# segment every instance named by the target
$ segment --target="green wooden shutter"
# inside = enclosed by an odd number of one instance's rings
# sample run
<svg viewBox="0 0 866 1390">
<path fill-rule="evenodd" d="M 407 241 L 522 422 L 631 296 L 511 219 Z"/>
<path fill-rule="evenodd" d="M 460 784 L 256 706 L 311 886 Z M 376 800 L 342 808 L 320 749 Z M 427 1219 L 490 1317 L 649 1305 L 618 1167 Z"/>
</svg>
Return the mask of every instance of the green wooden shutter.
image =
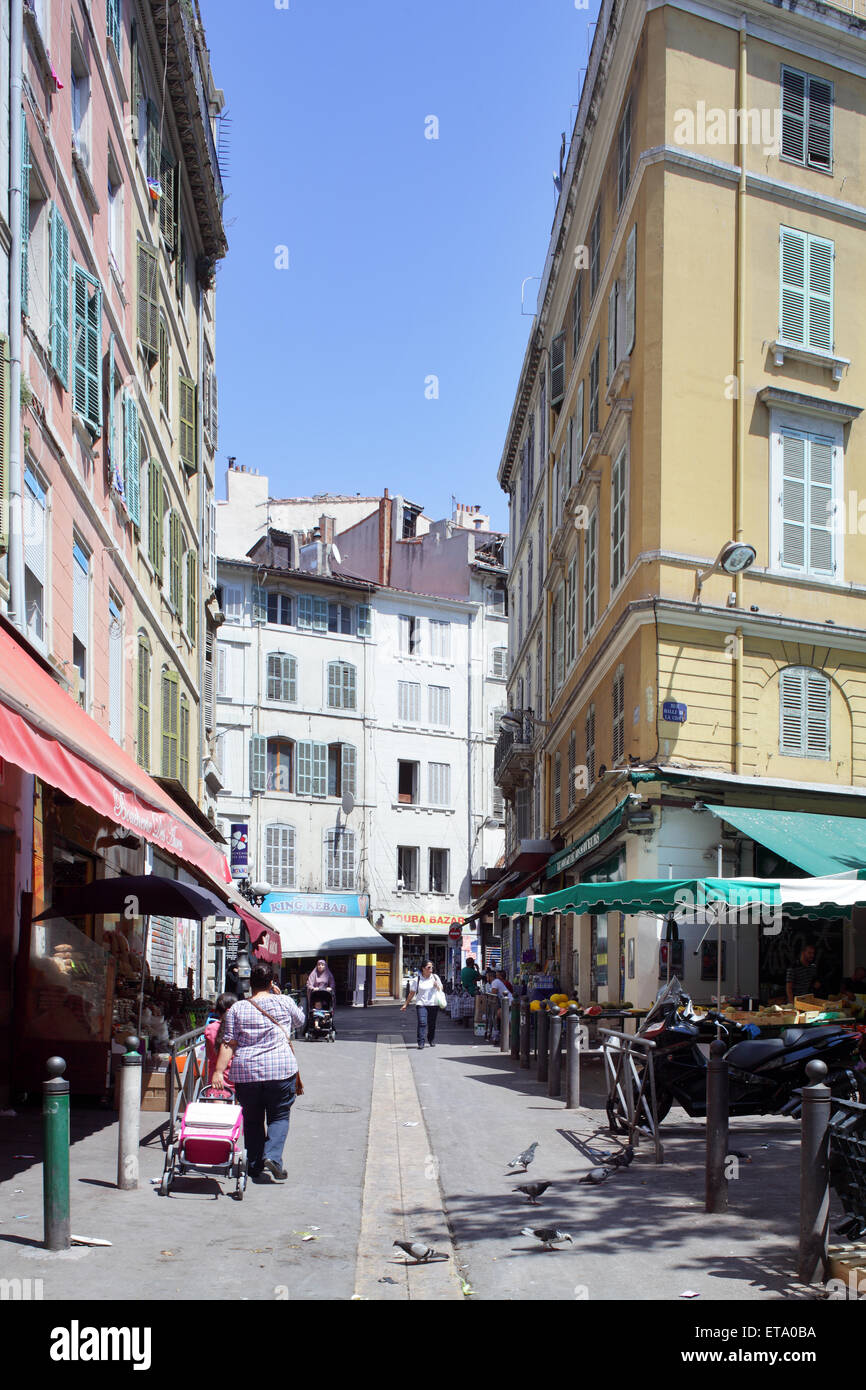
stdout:
<svg viewBox="0 0 866 1390">
<path fill-rule="evenodd" d="M 162 681 L 162 776 L 169 778 L 178 778 L 178 678 L 175 672 L 164 671 Z"/>
<path fill-rule="evenodd" d="M 149 357 L 155 360 L 159 350 L 159 305 L 158 282 L 158 258 L 155 250 L 139 240 L 137 256 L 137 286 L 138 298 L 137 331 L 139 341 Z"/>
<path fill-rule="evenodd" d="M 141 86 L 138 56 L 138 38 L 136 22 L 132 22 L 130 32 L 130 90 L 132 94 L 131 112 L 133 141 L 137 146 L 139 139 L 138 113 L 141 96 Z"/>
<path fill-rule="evenodd" d="M 150 651 L 145 641 L 140 638 L 138 648 L 138 727 L 137 754 L 139 765 L 148 770 L 150 763 Z"/>
<path fill-rule="evenodd" d="M 99 283 L 78 264 L 73 263 L 73 407 L 93 432 L 101 430 L 102 422 L 101 343 L 101 289 Z"/>
<path fill-rule="evenodd" d="M 30 143 L 25 114 L 22 109 L 21 182 L 22 235 L 21 250 L 21 309 L 23 314 L 27 316 L 29 307 L 28 288 L 29 216 L 29 197 L 31 162 Z"/>
<path fill-rule="evenodd" d="M 123 403 L 124 417 L 124 483 L 127 506 L 130 516 L 136 527 L 140 527 L 140 471 L 139 422 L 137 402 L 131 395 L 125 394 Z"/>
<path fill-rule="evenodd" d="M 253 585 L 252 590 L 252 622 L 258 624 L 267 622 L 267 590 L 261 586 Z"/>
<path fill-rule="evenodd" d="M 327 599 L 313 598 L 313 626 L 315 631 L 328 631 L 328 604 Z"/>
<path fill-rule="evenodd" d="M 296 791 L 299 796 L 312 796 L 313 776 L 313 744 L 307 741 L 297 743 L 297 758 Z"/>
<path fill-rule="evenodd" d="M 185 694 L 180 697 L 179 722 L 179 749 L 178 764 L 179 778 L 183 785 L 189 790 L 189 770 L 190 718 L 190 710 L 188 698 Z"/>
<path fill-rule="evenodd" d="M 806 277 L 808 254 L 808 235 L 792 228 L 780 227 L 780 315 L 779 336 L 782 341 L 798 345 L 806 345 L 807 317 L 806 290 Z"/>
<path fill-rule="evenodd" d="M 267 782 L 267 741 L 265 737 L 258 735 L 251 735 L 250 742 L 250 784 L 251 792 L 262 792 L 266 790 Z"/>
<path fill-rule="evenodd" d="M 197 605 L 198 585 L 197 580 L 198 552 L 192 548 L 187 555 L 187 631 L 192 643 L 196 643 L 197 623 Z"/>
<path fill-rule="evenodd" d="M 171 257 L 176 247 L 177 226 L 176 221 L 178 170 L 168 150 L 163 146 L 160 159 L 160 174 L 161 196 L 159 203 L 160 232 Z"/>
<path fill-rule="evenodd" d="M 565 333 L 561 332 L 552 340 L 550 352 L 551 372 L 551 405 L 555 406 L 561 402 L 565 391 Z"/>
<path fill-rule="evenodd" d="M 159 396 L 161 406 L 168 415 L 170 407 L 169 384 L 169 353 L 168 336 L 164 320 L 160 315 L 159 322 Z"/>
<path fill-rule="evenodd" d="M 171 511 L 169 525 L 170 599 L 178 614 L 182 613 L 182 535 L 180 515 L 175 511 Z"/>
<path fill-rule="evenodd" d="M 834 242 L 823 238 L 808 236 L 808 346 L 818 351 L 832 353 L 834 345 L 833 303 Z"/>
<path fill-rule="evenodd" d="M 194 472 L 197 467 L 196 432 L 196 389 L 193 381 L 179 372 L 179 455 L 181 463 L 189 472 Z"/>
<path fill-rule="evenodd" d="M 160 135 L 160 118 L 158 109 L 153 101 L 149 99 L 147 105 L 147 178 L 157 183 L 160 179 L 162 150 Z"/>
<path fill-rule="evenodd" d="M 210 369 L 210 379 L 209 407 L 210 415 L 210 434 L 212 446 L 215 452 L 218 446 L 218 389 L 217 378 L 213 368 Z"/>
<path fill-rule="evenodd" d="M 8 548 L 9 532 L 9 420 L 10 415 L 9 392 L 9 364 L 8 339 L 0 335 L 0 550 Z"/>
<path fill-rule="evenodd" d="M 359 605 L 357 619 L 357 635 L 360 637 L 372 637 L 372 610 L 370 605 Z"/>
<path fill-rule="evenodd" d="M 780 561 L 783 566 L 803 571 L 806 567 L 806 530 L 807 442 L 803 436 L 791 433 L 783 433 L 781 437 L 782 455 L 781 528 L 782 533 Z"/>
<path fill-rule="evenodd" d="M 120 6 L 122 0 L 106 0 L 106 17 L 107 33 L 115 48 L 118 58 L 121 56 L 121 50 L 122 32 Z"/>
<path fill-rule="evenodd" d="M 51 304 L 50 347 L 51 363 L 62 385 L 68 390 L 69 372 L 69 240 L 68 231 L 56 205 L 52 203 L 50 227 L 51 263 Z"/>
<path fill-rule="evenodd" d="M 163 493 L 161 464 L 155 459 L 151 459 L 149 469 L 149 526 L 148 551 L 151 564 L 160 581 L 163 574 Z"/>
<path fill-rule="evenodd" d="M 108 421 L 106 443 L 108 460 L 114 471 L 120 476 L 116 446 L 116 425 L 114 391 L 115 371 L 115 356 L 114 352 L 115 336 L 112 331 L 109 336 L 107 383 L 107 402 L 108 408 L 107 417 Z"/>
</svg>

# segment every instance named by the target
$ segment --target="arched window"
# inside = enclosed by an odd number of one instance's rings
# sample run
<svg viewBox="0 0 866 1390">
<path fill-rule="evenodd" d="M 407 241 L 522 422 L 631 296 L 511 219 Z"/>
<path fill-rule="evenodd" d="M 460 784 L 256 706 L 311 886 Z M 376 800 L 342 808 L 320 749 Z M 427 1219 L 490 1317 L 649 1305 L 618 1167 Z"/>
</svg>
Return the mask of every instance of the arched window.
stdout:
<svg viewBox="0 0 866 1390">
<path fill-rule="evenodd" d="M 280 653 L 272 653 L 267 656 L 267 699 L 284 703 L 295 703 L 297 699 L 297 660 L 292 656 Z"/>
<path fill-rule="evenodd" d="M 267 758 L 266 789 L 271 792 L 286 792 L 290 793 L 294 791 L 295 755 L 295 745 L 290 739 L 267 739 Z"/>
<path fill-rule="evenodd" d="M 295 830 L 293 826 L 282 824 L 273 824 L 265 827 L 265 879 L 273 888 L 294 889 L 296 884 Z"/>
<path fill-rule="evenodd" d="M 140 766 L 147 770 L 150 765 L 150 692 L 151 670 L 151 650 L 148 636 L 143 632 L 139 632 L 138 637 L 137 706 L 137 756 Z"/>
<path fill-rule="evenodd" d="M 790 667 L 780 671 L 780 753 L 792 756 L 825 759 L 830 758 L 830 686 L 828 678 L 814 668 Z"/>
<path fill-rule="evenodd" d="M 328 708 L 354 710 L 356 706 L 356 668 L 351 664 L 340 662 L 333 662 L 328 665 Z"/>
</svg>

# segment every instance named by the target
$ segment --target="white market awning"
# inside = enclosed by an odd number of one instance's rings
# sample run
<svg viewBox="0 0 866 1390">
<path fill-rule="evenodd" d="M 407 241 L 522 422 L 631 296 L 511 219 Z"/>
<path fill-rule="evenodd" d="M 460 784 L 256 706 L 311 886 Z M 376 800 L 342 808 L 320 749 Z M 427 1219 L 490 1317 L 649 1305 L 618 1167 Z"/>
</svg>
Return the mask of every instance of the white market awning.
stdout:
<svg viewBox="0 0 866 1390">
<path fill-rule="evenodd" d="M 394 946 L 372 927 L 369 921 L 363 917 L 261 912 L 279 936 L 282 946 L 282 956 L 315 957 L 331 954 L 384 954 L 393 952 Z"/>
</svg>

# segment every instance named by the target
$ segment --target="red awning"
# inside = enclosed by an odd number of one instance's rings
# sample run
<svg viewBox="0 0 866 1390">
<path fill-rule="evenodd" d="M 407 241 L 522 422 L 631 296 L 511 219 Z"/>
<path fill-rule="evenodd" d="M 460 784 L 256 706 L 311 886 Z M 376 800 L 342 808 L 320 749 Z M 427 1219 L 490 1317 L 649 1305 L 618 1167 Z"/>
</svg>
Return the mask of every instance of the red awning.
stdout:
<svg viewBox="0 0 866 1390">
<path fill-rule="evenodd" d="M 247 929 L 253 953 L 258 959 L 271 963 L 280 964 L 282 960 L 282 946 L 279 934 L 262 914 L 246 900 L 233 883 L 227 888 L 227 895 L 232 906 L 242 919 Z"/>
<path fill-rule="evenodd" d="M 160 787 L 111 738 L 4 629 L 0 628 L 0 756 L 85 804 L 109 821 L 132 831 L 178 859 L 199 870 L 223 892 L 232 879 L 226 857 Z"/>
</svg>

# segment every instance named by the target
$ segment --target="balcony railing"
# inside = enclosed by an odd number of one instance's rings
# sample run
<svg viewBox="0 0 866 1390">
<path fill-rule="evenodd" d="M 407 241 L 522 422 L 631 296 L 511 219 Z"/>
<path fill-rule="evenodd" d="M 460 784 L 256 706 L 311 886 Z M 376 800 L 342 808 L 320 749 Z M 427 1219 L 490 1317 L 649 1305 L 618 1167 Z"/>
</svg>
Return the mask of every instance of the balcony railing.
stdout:
<svg viewBox="0 0 866 1390">
<path fill-rule="evenodd" d="M 526 711 L 509 712 L 508 718 L 518 720 L 519 728 L 509 724 L 502 728 L 499 734 L 494 755 L 494 780 L 499 783 L 501 774 L 515 755 L 529 753 L 533 745 L 535 734 L 535 725 L 530 712 Z"/>
</svg>

